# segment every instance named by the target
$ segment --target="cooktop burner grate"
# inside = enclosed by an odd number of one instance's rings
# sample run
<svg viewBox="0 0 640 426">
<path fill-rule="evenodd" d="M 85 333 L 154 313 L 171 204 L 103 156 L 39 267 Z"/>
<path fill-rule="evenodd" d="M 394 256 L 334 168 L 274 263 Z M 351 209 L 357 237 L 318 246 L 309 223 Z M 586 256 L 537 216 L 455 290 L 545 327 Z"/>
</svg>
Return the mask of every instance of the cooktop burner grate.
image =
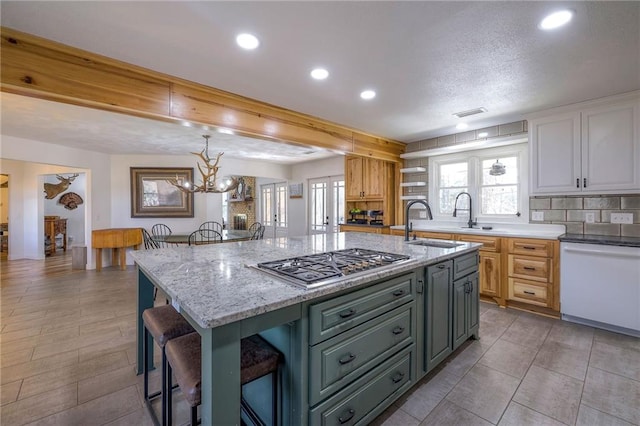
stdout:
<svg viewBox="0 0 640 426">
<path fill-rule="evenodd" d="M 389 265 L 393 263 L 409 259 L 409 256 L 360 248 L 354 248 L 273 261 L 256 264 L 259 269 L 305 287 L 309 288 L 334 282 L 337 278 Z"/>
</svg>

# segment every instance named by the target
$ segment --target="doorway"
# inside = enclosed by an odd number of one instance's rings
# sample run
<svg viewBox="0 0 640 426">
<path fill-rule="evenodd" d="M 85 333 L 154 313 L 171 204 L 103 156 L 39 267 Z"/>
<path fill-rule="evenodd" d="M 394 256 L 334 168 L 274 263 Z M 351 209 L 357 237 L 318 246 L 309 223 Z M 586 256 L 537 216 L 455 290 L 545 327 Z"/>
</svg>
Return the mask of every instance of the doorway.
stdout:
<svg viewBox="0 0 640 426">
<path fill-rule="evenodd" d="M 310 179 L 309 182 L 310 193 L 309 200 L 309 223 L 310 225 L 309 234 L 335 233 L 339 231 L 339 224 L 344 222 L 345 185 L 344 180 L 344 176 L 331 176 L 329 177 Z"/>
<path fill-rule="evenodd" d="M 265 228 L 265 238 L 283 237 L 287 235 L 288 227 L 287 204 L 287 196 L 288 194 L 286 181 L 277 183 L 265 184 L 260 186 L 260 208 L 262 219 L 262 223 Z"/>
</svg>

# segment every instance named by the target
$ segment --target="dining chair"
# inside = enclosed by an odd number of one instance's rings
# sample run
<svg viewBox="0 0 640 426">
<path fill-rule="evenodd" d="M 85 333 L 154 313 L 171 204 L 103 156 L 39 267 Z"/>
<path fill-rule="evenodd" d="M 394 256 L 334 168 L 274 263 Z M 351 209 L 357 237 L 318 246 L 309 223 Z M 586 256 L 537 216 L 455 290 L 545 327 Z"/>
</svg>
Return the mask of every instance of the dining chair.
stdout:
<svg viewBox="0 0 640 426">
<path fill-rule="evenodd" d="M 258 240 L 263 238 L 264 232 L 264 227 L 262 224 L 255 222 L 257 223 L 252 224 L 250 228 L 249 229 L 251 235 L 250 240 Z"/>
<path fill-rule="evenodd" d="M 171 228 L 164 224 L 156 224 L 152 226 L 151 233 L 153 237 L 166 237 L 172 234 Z M 170 244 L 160 240 L 156 239 L 155 241 L 157 242 L 159 248 L 163 248 L 168 247 L 175 246 L 174 244 Z"/>
<path fill-rule="evenodd" d="M 143 240 L 145 249 L 155 249 L 160 248 L 160 247 L 159 243 L 155 240 L 154 240 L 152 236 L 146 229 L 142 228 L 141 227 L 143 235 Z"/>
<path fill-rule="evenodd" d="M 207 222 L 203 222 L 199 227 L 199 230 L 210 230 L 218 232 L 220 234 L 222 234 L 223 230 L 223 225 L 215 221 L 205 221 Z"/>
<path fill-rule="evenodd" d="M 213 230 L 205 229 L 199 229 L 192 232 L 189 236 L 188 242 L 189 246 L 193 245 L 197 245 L 217 243 L 222 242 L 222 235 L 218 232 Z"/>
</svg>

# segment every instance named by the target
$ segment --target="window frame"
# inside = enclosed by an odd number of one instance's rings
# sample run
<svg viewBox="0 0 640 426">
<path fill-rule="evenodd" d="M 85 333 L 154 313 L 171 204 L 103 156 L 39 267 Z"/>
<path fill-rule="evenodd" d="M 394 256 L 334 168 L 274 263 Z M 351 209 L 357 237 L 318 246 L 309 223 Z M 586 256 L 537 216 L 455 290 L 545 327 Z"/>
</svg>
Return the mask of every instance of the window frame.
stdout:
<svg viewBox="0 0 640 426">
<path fill-rule="evenodd" d="M 488 148 L 451 154 L 446 154 L 429 157 L 429 193 L 428 200 L 432 210 L 434 219 L 444 221 L 462 221 L 462 218 L 455 218 L 450 214 L 440 214 L 439 186 L 440 178 L 440 166 L 448 164 L 466 162 L 468 171 L 467 190 L 473 198 L 474 210 L 474 220 L 484 223 L 528 223 L 529 212 L 528 193 L 528 147 L 526 143 L 492 148 Z M 499 215 L 480 214 L 480 198 L 483 160 L 504 158 L 516 156 L 518 167 L 518 195 L 517 199 L 519 216 L 515 214 Z"/>
</svg>

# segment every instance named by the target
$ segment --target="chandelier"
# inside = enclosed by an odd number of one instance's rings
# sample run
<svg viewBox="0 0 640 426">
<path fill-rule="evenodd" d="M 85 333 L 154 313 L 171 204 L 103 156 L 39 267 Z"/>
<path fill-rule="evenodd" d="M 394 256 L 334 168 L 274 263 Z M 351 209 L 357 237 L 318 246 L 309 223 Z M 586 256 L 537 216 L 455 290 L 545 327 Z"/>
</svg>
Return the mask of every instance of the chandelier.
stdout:
<svg viewBox="0 0 640 426">
<path fill-rule="evenodd" d="M 191 193 L 199 192 L 208 193 L 222 193 L 234 190 L 239 186 L 239 180 L 235 177 L 225 177 L 218 181 L 217 175 L 219 168 L 218 164 L 223 152 L 218 153 L 214 160 L 211 159 L 208 152 L 208 142 L 211 135 L 202 135 L 205 140 L 205 147 L 200 153 L 192 152 L 191 154 L 198 156 L 204 163 L 205 170 L 200 162 L 196 163 L 202 177 L 202 184 L 196 185 L 192 182 L 179 178 L 177 175 L 175 179 L 167 179 L 168 182 L 184 192 Z"/>
</svg>

